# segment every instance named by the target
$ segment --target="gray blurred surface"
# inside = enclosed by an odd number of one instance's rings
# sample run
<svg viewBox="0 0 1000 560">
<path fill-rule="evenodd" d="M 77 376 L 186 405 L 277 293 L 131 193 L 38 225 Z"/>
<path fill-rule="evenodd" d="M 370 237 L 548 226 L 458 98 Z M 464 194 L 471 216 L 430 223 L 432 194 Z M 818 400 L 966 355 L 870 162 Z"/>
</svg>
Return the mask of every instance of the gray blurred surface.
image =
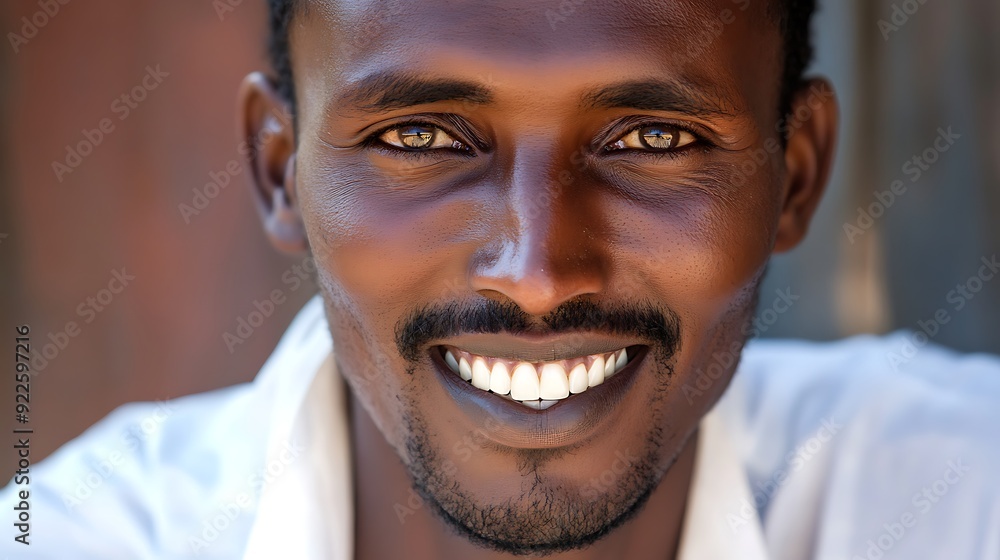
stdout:
<svg viewBox="0 0 1000 560">
<path fill-rule="evenodd" d="M 812 71 L 830 77 L 838 91 L 842 114 L 837 166 L 826 196 L 806 241 L 796 251 L 774 258 L 764 293 L 789 286 L 801 298 L 763 336 L 830 339 L 861 332 L 884 332 L 903 328 L 917 330 L 943 308 L 949 320 L 930 339 L 959 350 L 1000 352 L 1000 276 L 979 285 L 975 277 L 983 265 L 981 258 L 1000 257 L 1000 34 L 1000 4 L 994 0 L 929 0 L 925 3 L 881 0 L 826 0 L 815 23 L 818 56 Z M 961 136 L 924 171 L 915 163 L 904 169 L 906 162 L 933 146 L 941 128 Z M 872 203 L 884 207 L 884 213 L 859 235 L 848 235 L 843 224 L 859 225 L 859 207 L 870 212 Z M 907 189 L 893 200 L 885 193 L 880 203 L 874 192 L 887 192 L 895 180 L 901 180 Z M 969 298 L 956 288 L 966 285 Z"/>
</svg>

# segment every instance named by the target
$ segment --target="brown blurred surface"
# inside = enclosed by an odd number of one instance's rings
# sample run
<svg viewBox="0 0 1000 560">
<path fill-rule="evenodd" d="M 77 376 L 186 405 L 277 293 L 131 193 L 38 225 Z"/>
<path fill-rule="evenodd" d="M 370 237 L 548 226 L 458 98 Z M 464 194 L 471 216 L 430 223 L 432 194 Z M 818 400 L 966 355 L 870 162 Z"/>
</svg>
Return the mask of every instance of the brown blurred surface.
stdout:
<svg viewBox="0 0 1000 560">
<path fill-rule="evenodd" d="M 281 257 L 268 246 L 260 230 L 242 170 L 187 224 L 178 204 L 193 204 L 194 194 L 238 157 L 233 104 L 240 79 L 251 70 L 264 68 L 265 4 L 245 1 L 221 19 L 210 1 L 105 1 L 69 2 L 15 53 L 7 38 L 2 64 L 3 103 L 0 208 L 0 247 L 0 327 L 3 363 L 12 365 L 16 324 L 30 324 L 33 350 L 40 351 L 73 320 L 80 332 L 40 368 L 31 384 L 32 459 L 35 463 L 123 402 L 174 397 L 251 380 L 297 309 L 314 290 L 309 283 L 294 291 L 280 276 L 298 260 Z M 221 337 L 273 290 L 282 289 L 288 299 L 232 355 Z M 59 182 L 51 164 L 66 161 L 67 147 L 85 140 L 82 129 L 97 129 L 102 119 L 109 119 L 114 129 Z M 20 33 L 23 20 L 40 10 L 37 1 L 4 2 L 0 8 L 0 29 Z M 6 450 L 13 417 L 13 367 L 0 384 L 0 422 Z M 142 84 L 149 66 L 166 74 L 125 117 L 125 104 L 115 100 Z M 136 278 L 107 304 L 87 309 L 87 297 L 107 297 L 109 281 L 122 269 Z M 4 481 L 9 479 L 14 456 L 0 453 Z"/>
</svg>

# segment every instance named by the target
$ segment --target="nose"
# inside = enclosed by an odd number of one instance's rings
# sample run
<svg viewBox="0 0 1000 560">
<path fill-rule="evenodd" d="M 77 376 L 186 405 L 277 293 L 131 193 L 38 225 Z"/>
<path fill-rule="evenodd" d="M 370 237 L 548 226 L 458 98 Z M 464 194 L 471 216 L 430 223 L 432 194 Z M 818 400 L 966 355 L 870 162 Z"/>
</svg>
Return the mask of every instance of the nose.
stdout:
<svg viewBox="0 0 1000 560">
<path fill-rule="evenodd" d="M 608 272 L 606 252 L 600 245 L 598 205 L 579 188 L 581 181 L 566 172 L 566 166 L 559 166 L 556 156 L 534 153 L 533 162 L 526 157 L 512 167 L 507 187 L 503 191 L 503 216 L 490 240 L 474 257 L 470 273 L 470 287 L 486 297 L 507 297 L 527 313 L 540 316 L 550 312 L 566 301 L 578 296 L 599 293 L 604 289 Z"/>
</svg>

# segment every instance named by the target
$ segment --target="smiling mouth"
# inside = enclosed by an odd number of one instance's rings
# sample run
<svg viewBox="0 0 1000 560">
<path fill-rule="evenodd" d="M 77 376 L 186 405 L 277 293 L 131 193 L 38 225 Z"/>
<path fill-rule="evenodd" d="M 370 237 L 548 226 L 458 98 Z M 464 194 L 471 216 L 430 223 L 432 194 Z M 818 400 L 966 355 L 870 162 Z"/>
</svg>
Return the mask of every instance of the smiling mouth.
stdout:
<svg viewBox="0 0 1000 560">
<path fill-rule="evenodd" d="M 452 372 L 476 388 L 519 403 L 532 409 L 544 410 L 566 399 L 600 385 L 627 366 L 638 355 L 638 347 L 625 347 L 616 351 L 543 362 L 529 362 L 512 359 L 478 355 L 450 346 L 440 346 L 444 360 Z"/>
</svg>

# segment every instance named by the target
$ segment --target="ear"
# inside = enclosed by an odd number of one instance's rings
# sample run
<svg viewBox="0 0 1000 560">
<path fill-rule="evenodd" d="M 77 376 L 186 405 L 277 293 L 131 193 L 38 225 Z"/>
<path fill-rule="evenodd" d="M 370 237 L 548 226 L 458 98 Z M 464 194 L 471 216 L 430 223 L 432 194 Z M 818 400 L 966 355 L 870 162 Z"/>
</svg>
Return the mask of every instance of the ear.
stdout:
<svg viewBox="0 0 1000 560">
<path fill-rule="evenodd" d="M 816 78 L 805 82 L 798 90 L 793 99 L 791 112 L 785 125 L 788 136 L 785 153 L 785 165 L 786 169 L 782 199 L 783 205 L 778 224 L 774 252 L 783 252 L 795 248 L 804 237 L 827 183 L 833 162 L 837 136 L 839 110 L 832 85 L 826 79 Z"/>
<path fill-rule="evenodd" d="M 291 254 L 303 253 L 309 248 L 297 202 L 295 187 L 295 134 L 288 102 L 280 95 L 270 78 L 259 72 L 254 72 L 244 78 L 238 94 L 238 122 L 243 143 L 240 151 L 250 172 L 250 186 L 267 235 L 273 245 L 281 251 Z"/>
</svg>

